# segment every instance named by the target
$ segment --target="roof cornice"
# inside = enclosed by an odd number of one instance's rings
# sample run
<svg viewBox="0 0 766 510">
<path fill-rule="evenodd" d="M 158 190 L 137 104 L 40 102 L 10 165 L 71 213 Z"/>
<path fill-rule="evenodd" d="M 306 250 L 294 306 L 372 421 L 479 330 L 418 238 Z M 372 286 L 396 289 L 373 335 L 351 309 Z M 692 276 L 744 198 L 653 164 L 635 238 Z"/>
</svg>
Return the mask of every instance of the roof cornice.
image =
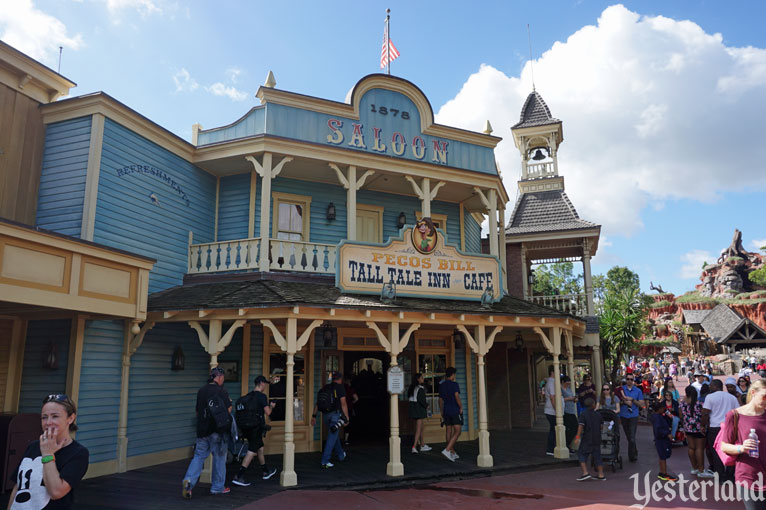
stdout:
<svg viewBox="0 0 766 510">
<path fill-rule="evenodd" d="M 41 103 L 49 103 L 62 96 L 68 95 L 71 88 L 76 87 L 75 83 L 63 76 L 4 42 L 0 41 L 0 83 Z"/>
</svg>

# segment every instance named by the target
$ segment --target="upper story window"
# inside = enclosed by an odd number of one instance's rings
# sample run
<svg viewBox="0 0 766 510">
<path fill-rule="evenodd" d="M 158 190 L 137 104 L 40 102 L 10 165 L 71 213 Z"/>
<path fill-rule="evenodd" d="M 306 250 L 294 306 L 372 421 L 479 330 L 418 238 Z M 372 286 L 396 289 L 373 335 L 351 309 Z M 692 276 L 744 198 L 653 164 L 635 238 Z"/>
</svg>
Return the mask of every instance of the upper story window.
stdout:
<svg viewBox="0 0 766 510">
<path fill-rule="evenodd" d="M 273 237 L 277 239 L 293 241 L 309 241 L 310 209 L 311 197 L 291 194 L 274 192 L 272 195 L 274 202 L 274 208 L 272 232 Z"/>
<path fill-rule="evenodd" d="M 441 214 L 431 213 L 431 219 L 435 227 L 441 230 L 446 233 L 447 215 Z M 416 216 L 419 221 L 423 216 L 422 211 L 416 211 Z"/>
</svg>

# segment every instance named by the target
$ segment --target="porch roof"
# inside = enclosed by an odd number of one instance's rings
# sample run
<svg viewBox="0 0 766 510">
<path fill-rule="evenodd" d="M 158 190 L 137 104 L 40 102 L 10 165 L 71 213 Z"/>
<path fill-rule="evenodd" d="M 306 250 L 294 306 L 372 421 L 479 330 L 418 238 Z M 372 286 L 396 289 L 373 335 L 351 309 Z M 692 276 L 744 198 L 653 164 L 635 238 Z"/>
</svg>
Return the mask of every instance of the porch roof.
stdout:
<svg viewBox="0 0 766 510">
<path fill-rule="evenodd" d="M 521 234 L 601 228 L 597 224 L 581 219 L 565 192 L 561 190 L 524 193 L 518 198 L 506 229 L 506 235 L 512 236 Z"/>
<path fill-rule="evenodd" d="M 350 294 L 344 294 L 336 287 L 331 284 L 273 280 L 258 280 L 254 281 L 231 281 L 190 284 L 175 287 L 150 295 L 148 301 L 149 312 L 243 308 L 270 308 L 288 306 L 309 305 L 342 308 L 369 309 L 399 311 L 414 311 L 486 314 L 502 314 L 557 318 L 569 318 L 582 322 L 581 318 L 550 308 L 506 295 L 498 302 L 486 308 L 476 301 L 407 298 L 397 298 L 391 303 L 382 302 L 378 296 Z"/>
</svg>

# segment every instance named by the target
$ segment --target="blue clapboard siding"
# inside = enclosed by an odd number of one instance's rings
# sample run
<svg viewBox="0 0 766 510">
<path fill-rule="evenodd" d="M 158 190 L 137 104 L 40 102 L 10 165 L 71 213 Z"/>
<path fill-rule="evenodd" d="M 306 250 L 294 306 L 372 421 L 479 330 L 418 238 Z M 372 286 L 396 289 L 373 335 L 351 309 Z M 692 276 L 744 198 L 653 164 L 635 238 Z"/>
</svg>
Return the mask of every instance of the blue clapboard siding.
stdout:
<svg viewBox="0 0 766 510">
<path fill-rule="evenodd" d="M 218 241 L 247 238 L 248 225 L 250 179 L 250 173 L 221 177 L 220 182 L 218 216 Z"/>
<path fill-rule="evenodd" d="M 91 463 L 116 459 L 118 421 L 119 417 L 118 408 L 120 399 L 121 379 L 121 361 L 125 330 L 123 320 L 103 321 L 86 321 L 83 344 L 82 367 L 80 379 L 78 410 L 78 420 L 79 430 L 76 439 L 89 449 Z"/>
<path fill-rule="evenodd" d="M 198 136 L 198 145 L 200 146 L 213 143 L 232 140 L 264 133 L 265 129 L 265 122 L 266 106 L 258 106 L 253 108 L 243 117 L 235 122 L 231 125 L 212 129 L 200 132 Z"/>
<path fill-rule="evenodd" d="M 146 336 L 142 345 L 131 358 L 128 428 L 128 457 L 193 445 L 196 437 L 196 415 L 195 411 L 197 391 L 206 383 L 209 367 L 209 357 L 200 345 L 196 332 L 185 323 L 166 323 L 155 326 Z M 185 357 L 185 369 L 181 371 L 171 371 L 171 359 L 176 346 L 181 346 Z"/>
<path fill-rule="evenodd" d="M 455 352 L 455 367 L 457 371 L 456 382 L 459 384 L 460 390 L 461 403 L 467 412 L 467 398 L 470 398 L 468 391 L 466 365 L 466 352 L 462 349 L 457 349 Z M 462 428 L 463 431 L 468 431 L 469 422 L 465 419 Z"/>
<path fill-rule="evenodd" d="M 250 360 L 249 363 L 250 380 L 248 384 L 248 388 L 251 388 L 252 382 L 258 374 L 268 375 L 263 373 L 263 327 L 254 325 L 251 328 Z"/>
<path fill-rule="evenodd" d="M 336 244 L 346 238 L 347 209 L 346 204 L 346 190 L 340 186 L 283 178 L 278 178 L 273 181 L 272 187 L 273 191 L 312 197 L 310 208 L 311 219 L 310 228 L 310 242 Z M 407 222 L 411 224 L 415 222 L 416 212 L 421 210 L 421 202 L 418 198 L 364 190 L 357 192 L 357 200 L 359 204 L 383 206 L 383 242 L 387 241 L 389 237 L 398 236 L 397 220 L 400 213 L 404 212 L 407 217 Z M 459 205 L 435 200 L 432 204 L 432 214 L 447 214 L 447 230 L 448 242 L 459 246 L 460 236 Z M 330 201 L 336 205 L 336 220 L 330 221 L 326 219 L 326 210 Z M 475 248 L 474 253 L 480 253 L 480 244 Z"/>
<path fill-rule="evenodd" d="M 213 241 L 215 194 L 215 178 L 181 158 L 114 122 L 106 118 L 96 213 L 94 241 L 157 259 L 150 276 L 149 293 L 156 292 L 181 283 L 183 275 L 187 272 L 188 248 L 188 232 L 193 231 L 195 244 Z M 132 171 L 131 165 L 162 171 L 162 177 L 149 172 Z M 160 203 L 156 205 L 149 195 L 154 195 Z M 176 184 L 172 187 L 163 176 L 165 176 Z"/>
<path fill-rule="evenodd" d="M 466 240 L 465 245 L 465 251 L 471 253 L 481 253 L 481 225 L 477 223 L 470 213 L 465 212 L 464 227 L 465 236 Z"/>
<path fill-rule="evenodd" d="M 66 378 L 68 362 L 69 341 L 71 332 L 71 319 L 63 320 L 37 320 L 28 322 L 23 365 L 19 404 L 19 413 L 40 413 L 43 398 L 50 394 L 66 393 Z M 57 368 L 52 370 L 43 367 L 43 361 L 50 351 L 52 341 L 56 346 Z"/>
<path fill-rule="evenodd" d="M 223 353 L 218 356 L 218 362 L 236 361 L 238 365 L 239 375 L 239 380 L 224 380 L 224 386 L 233 402 L 241 396 L 241 381 L 243 364 L 242 353 L 243 328 L 240 327 L 235 333 L 230 343 L 226 348 Z M 226 332 L 227 324 L 224 324 L 223 334 Z"/>
<path fill-rule="evenodd" d="M 51 124 L 46 127 L 42 167 L 37 205 L 36 226 L 80 238 L 87 169 L 87 165 L 92 117 L 89 116 Z"/>
</svg>

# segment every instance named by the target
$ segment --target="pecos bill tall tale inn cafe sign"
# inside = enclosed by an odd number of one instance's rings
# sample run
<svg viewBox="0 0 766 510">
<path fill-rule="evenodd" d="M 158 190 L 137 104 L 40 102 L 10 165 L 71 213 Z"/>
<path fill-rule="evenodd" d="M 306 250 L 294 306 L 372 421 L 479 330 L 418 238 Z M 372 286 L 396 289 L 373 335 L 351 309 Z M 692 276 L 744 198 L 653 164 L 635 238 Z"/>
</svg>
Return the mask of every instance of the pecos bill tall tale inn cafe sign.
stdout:
<svg viewBox="0 0 766 510">
<path fill-rule="evenodd" d="M 441 299 L 480 300 L 489 287 L 493 303 L 502 297 L 503 289 L 499 259 L 490 255 L 468 255 L 460 252 L 455 246 L 447 244 L 444 235 L 436 229 L 429 218 L 424 218 L 415 226 L 405 226 L 399 238 L 390 238 L 387 243 L 375 244 L 343 241 L 338 248 L 336 286 L 344 292 L 380 295 L 384 283 L 393 282 L 396 286 L 396 296 Z"/>
</svg>

